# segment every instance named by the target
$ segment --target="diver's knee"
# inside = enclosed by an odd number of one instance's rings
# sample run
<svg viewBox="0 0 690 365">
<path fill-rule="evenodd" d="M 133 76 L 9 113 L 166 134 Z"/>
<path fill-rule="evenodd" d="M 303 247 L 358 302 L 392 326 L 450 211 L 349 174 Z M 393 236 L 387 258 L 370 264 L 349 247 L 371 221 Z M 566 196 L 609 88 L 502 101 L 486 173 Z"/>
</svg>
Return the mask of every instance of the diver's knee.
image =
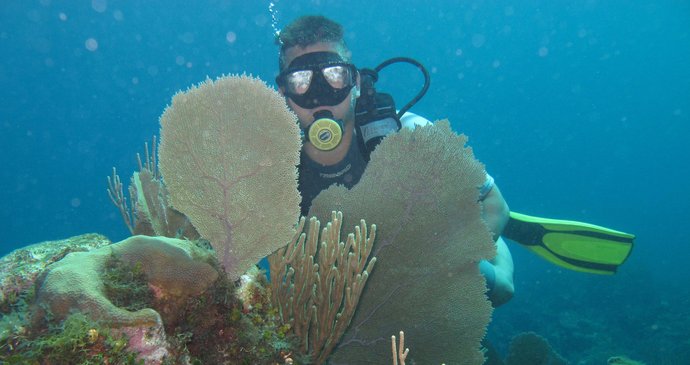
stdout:
<svg viewBox="0 0 690 365">
<path fill-rule="evenodd" d="M 510 300 L 513 296 L 514 287 L 513 286 L 513 281 L 511 277 L 506 277 L 506 273 L 488 261 L 483 260 L 479 262 L 479 270 L 486 280 L 486 296 L 494 307 L 504 304 Z"/>
<path fill-rule="evenodd" d="M 480 273 L 486 278 L 487 291 L 486 295 L 494 307 L 497 307 L 511 300 L 514 294 L 514 287 L 512 275 L 512 272 L 507 272 L 485 260 L 479 262 Z"/>
<path fill-rule="evenodd" d="M 496 307 L 503 304 L 508 303 L 512 298 L 513 300 L 513 295 L 515 295 L 515 285 L 514 285 L 512 280 L 507 280 L 502 284 L 501 285 L 501 296 L 499 301 L 497 301 L 501 304 L 495 304 Z"/>
<path fill-rule="evenodd" d="M 490 298 L 493 306 L 497 307 L 506 303 L 512 299 L 514 295 L 514 285 L 512 280 L 502 280 L 497 278 L 497 281 L 492 294 L 494 294 Z"/>
</svg>

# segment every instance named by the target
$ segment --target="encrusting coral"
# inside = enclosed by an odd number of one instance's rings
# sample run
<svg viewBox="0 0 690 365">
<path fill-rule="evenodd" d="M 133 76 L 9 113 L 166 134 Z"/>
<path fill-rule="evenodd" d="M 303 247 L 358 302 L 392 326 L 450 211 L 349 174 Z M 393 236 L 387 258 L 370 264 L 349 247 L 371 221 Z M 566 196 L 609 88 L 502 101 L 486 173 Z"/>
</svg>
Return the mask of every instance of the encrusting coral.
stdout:
<svg viewBox="0 0 690 365">
<path fill-rule="evenodd" d="M 64 319 L 75 310 L 88 315 L 92 318 L 107 322 L 114 326 L 138 326 L 155 325 L 160 322 L 160 315 L 151 309 L 147 308 L 132 312 L 114 305 L 106 295 L 101 275 L 104 271 L 109 259 L 114 255 L 130 265 L 140 265 L 147 278 L 149 286 L 156 292 L 156 296 L 170 301 L 200 294 L 217 279 L 218 273 L 210 263 L 213 257 L 211 252 L 197 247 L 189 241 L 162 237 L 134 236 L 121 242 L 88 252 L 72 253 L 49 267 L 37 283 L 36 309 L 40 312 L 39 319 L 46 310 L 55 319 Z"/>
<path fill-rule="evenodd" d="M 23 298 L 29 291 L 33 292 L 32 288 L 37 278 L 45 269 L 49 265 L 60 260 L 72 252 L 82 252 L 109 245 L 113 243 L 104 236 L 96 234 L 84 234 L 70 239 L 44 242 L 23 247 L 13 251 L 0 259 L 0 314 L 7 314 L 22 301 L 26 301 L 27 298 Z"/>
<path fill-rule="evenodd" d="M 211 264 L 213 260 L 212 252 L 197 247 L 189 241 L 163 237 L 134 236 L 121 242 L 88 252 L 72 253 L 49 267 L 37 283 L 34 319 L 34 327 L 39 327 L 39 321 L 55 322 L 65 320 L 70 314 L 77 312 L 106 324 L 129 338 L 128 348 L 139 353 L 140 358 L 150 363 L 157 363 L 169 355 L 163 320 L 160 311 L 176 312 L 185 305 L 187 298 L 202 294 L 218 277 L 218 272 Z M 154 291 L 153 297 L 166 305 L 159 311 L 147 307 L 132 311 L 115 305 L 108 296 L 102 275 L 114 257 L 129 265 L 139 267 L 145 276 L 149 288 Z"/>
</svg>

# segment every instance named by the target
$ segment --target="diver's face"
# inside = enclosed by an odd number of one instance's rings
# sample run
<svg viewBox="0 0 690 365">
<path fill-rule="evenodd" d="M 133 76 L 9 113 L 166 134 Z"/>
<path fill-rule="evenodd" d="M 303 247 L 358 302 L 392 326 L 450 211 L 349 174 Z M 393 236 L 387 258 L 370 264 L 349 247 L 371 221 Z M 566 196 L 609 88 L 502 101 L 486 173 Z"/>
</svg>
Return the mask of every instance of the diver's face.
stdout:
<svg viewBox="0 0 690 365">
<path fill-rule="evenodd" d="M 356 99 L 359 95 L 359 75 L 357 75 L 356 85 L 350 91 L 343 101 L 338 104 L 330 106 L 326 105 L 316 106 L 312 108 L 306 108 L 299 105 L 289 97 L 286 97 L 287 104 L 290 108 L 297 116 L 303 129 L 307 127 L 314 121 L 314 113 L 323 110 L 328 110 L 333 114 L 334 118 L 342 120 L 346 125 L 354 122 L 354 112 Z M 339 48 L 336 44 L 328 42 L 320 42 L 304 47 L 296 46 L 289 48 L 285 51 L 285 65 L 290 65 L 292 61 L 299 57 L 310 53 L 319 52 L 330 52 L 339 54 L 344 59 L 348 58 Z M 285 90 L 282 87 L 278 90 L 285 96 Z"/>
</svg>

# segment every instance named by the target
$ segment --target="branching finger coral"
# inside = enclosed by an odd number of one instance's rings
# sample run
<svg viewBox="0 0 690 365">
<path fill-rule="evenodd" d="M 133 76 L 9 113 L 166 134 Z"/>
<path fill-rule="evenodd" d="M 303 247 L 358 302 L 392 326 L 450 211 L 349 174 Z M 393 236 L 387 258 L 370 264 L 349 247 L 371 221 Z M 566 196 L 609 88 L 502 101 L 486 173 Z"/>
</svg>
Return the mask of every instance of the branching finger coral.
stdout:
<svg viewBox="0 0 690 365">
<path fill-rule="evenodd" d="M 375 224 L 368 231 L 365 220 L 361 220 L 354 233 L 350 233 L 345 242 L 340 241 L 342 224 L 342 213 L 332 212 L 331 220 L 319 234 L 320 222 L 315 218 L 310 219 L 308 232 L 303 232 L 306 220 L 302 216 L 296 234 L 290 243 L 269 257 L 271 276 L 272 302 L 278 309 L 283 320 L 301 340 L 301 350 L 312 355 L 315 364 L 323 364 L 349 325 L 367 280 L 376 262 L 376 257 L 369 259 L 376 233 Z"/>
</svg>

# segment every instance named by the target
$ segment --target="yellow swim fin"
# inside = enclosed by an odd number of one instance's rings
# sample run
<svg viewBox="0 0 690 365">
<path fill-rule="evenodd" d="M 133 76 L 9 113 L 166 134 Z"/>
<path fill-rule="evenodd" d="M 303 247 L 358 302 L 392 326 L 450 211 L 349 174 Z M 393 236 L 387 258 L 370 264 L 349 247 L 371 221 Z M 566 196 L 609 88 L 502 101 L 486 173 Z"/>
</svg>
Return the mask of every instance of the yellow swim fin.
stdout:
<svg viewBox="0 0 690 365">
<path fill-rule="evenodd" d="M 550 262 L 565 268 L 577 271 L 600 274 L 614 274 L 619 266 L 624 263 L 630 254 L 633 247 L 634 235 L 582 222 L 534 217 L 510 211 L 510 218 L 503 232 L 503 236 L 520 244 Z"/>
</svg>

